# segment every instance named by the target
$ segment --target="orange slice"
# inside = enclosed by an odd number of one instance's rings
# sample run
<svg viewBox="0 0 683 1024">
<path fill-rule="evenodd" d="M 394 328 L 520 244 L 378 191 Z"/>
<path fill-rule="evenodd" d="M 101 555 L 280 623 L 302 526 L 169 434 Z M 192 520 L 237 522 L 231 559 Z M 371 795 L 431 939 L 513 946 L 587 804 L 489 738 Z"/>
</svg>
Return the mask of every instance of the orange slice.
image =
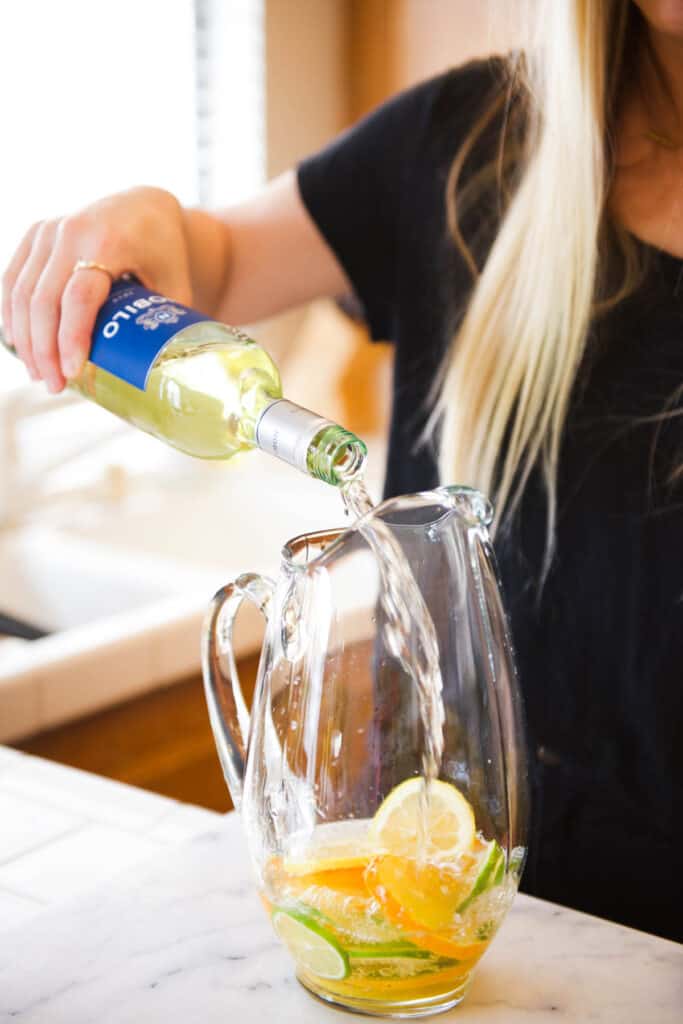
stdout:
<svg viewBox="0 0 683 1024">
<path fill-rule="evenodd" d="M 426 930 L 413 918 L 405 907 L 395 900 L 382 883 L 379 864 L 370 864 L 365 873 L 365 883 L 381 905 L 383 913 L 389 921 L 401 928 L 407 938 L 416 945 L 435 954 L 460 961 L 468 961 L 477 959 L 485 952 L 489 941 L 465 941 L 452 930 L 443 929 L 439 931 Z"/>
<path fill-rule="evenodd" d="M 323 872 L 366 867 L 371 851 L 368 838 L 369 819 L 350 819 L 317 825 L 312 833 L 306 836 L 300 847 L 294 849 L 284 858 L 283 867 L 288 876 L 306 876 Z"/>
<path fill-rule="evenodd" d="M 417 927 L 433 931 L 451 926 L 457 909 L 473 887 L 472 871 L 476 861 L 477 838 L 472 807 L 460 791 L 452 784 L 437 780 L 432 781 L 427 790 L 423 778 L 412 778 L 396 787 L 382 803 L 371 823 L 368 835 L 374 849 L 372 878 L 375 892 L 381 901 L 383 893 L 401 907 Z"/>
</svg>

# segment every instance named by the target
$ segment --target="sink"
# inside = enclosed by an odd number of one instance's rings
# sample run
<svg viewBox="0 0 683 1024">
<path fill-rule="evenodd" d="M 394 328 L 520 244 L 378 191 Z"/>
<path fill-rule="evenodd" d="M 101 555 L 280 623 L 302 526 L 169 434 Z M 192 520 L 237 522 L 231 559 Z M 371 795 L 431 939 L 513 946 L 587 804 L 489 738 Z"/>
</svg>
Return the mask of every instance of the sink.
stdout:
<svg viewBox="0 0 683 1024">
<path fill-rule="evenodd" d="M 202 571 L 138 553 L 123 554 L 94 541 L 77 538 L 55 529 L 31 526 L 4 531 L 0 536 L 0 610 L 51 632 L 46 637 L 32 641 L 0 639 L 0 742 L 11 741 L 132 696 L 156 685 L 197 671 L 199 636 L 203 612 L 213 583 Z"/>
<path fill-rule="evenodd" d="M 49 632 L 63 631 L 107 618 L 123 611 L 131 612 L 183 589 L 195 580 L 188 579 L 187 568 L 180 574 L 165 563 L 152 559 L 134 561 L 91 541 L 82 540 L 51 530 L 29 527 L 5 531 L 0 537 L 0 610 Z"/>
<path fill-rule="evenodd" d="M 346 518 L 338 490 L 313 480 L 260 452 L 251 452 L 224 463 L 209 463 L 180 458 L 166 478 L 155 476 L 138 481 L 115 515 L 105 506 L 76 520 L 69 514 L 60 525 L 65 532 L 124 552 L 137 552 L 208 570 L 219 584 L 226 582 L 229 571 L 276 571 L 283 542 L 300 533 L 345 524 Z"/>
<path fill-rule="evenodd" d="M 116 500 L 85 499 L 82 495 L 36 508 L 30 523 L 0 532 L 0 610 L 51 632 L 37 641 L 0 640 L 0 742 L 10 742 L 199 672 L 201 627 L 208 601 L 218 587 L 246 571 L 276 574 L 283 542 L 301 532 L 341 525 L 346 522 L 338 492 L 256 452 L 227 464 L 206 464 L 164 451 L 158 469 L 131 474 Z M 264 625 L 257 611 L 246 604 L 240 612 L 235 648 L 239 657 L 259 649 Z M 89 476 L 103 471 L 100 452 Z M 382 467 L 381 455 L 372 453 L 374 467 Z M 379 481 L 370 479 L 371 490 L 377 495 Z"/>
</svg>

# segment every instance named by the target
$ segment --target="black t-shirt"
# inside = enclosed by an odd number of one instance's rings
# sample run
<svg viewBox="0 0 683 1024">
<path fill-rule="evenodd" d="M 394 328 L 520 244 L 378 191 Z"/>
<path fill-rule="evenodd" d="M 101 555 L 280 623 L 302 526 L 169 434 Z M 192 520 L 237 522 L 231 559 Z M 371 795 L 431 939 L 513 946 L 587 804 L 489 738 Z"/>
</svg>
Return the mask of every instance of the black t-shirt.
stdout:
<svg viewBox="0 0 683 1024">
<path fill-rule="evenodd" d="M 535 795 L 530 856 L 523 887 L 536 895 L 671 937 L 682 937 L 676 899 L 681 848 L 672 805 L 680 793 L 683 671 L 683 478 L 669 479 L 683 447 L 683 414 L 658 425 L 647 419 L 661 412 L 683 380 L 683 261 L 650 249 L 650 271 L 637 291 L 592 326 L 586 359 L 577 379 L 559 460 L 557 546 L 553 567 L 539 595 L 538 583 L 546 535 L 546 501 L 538 473 L 531 476 L 512 527 L 495 544 L 524 695 L 531 743 Z M 471 275 L 447 231 L 445 185 L 452 160 L 474 120 L 502 84 L 497 61 L 473 63 L 399 95 L 299 167 L 298 180 L 303 202 L 352 283 L 374 339 L 392 341 L 396 352 L 386 495 L 415 492 L 438 484 L 434 452 L 419 443 L 435 375 L 472 290 Z M 496 231 L 495 198 L 488 197 L 467 215 L 462 230 L 482 262 Z M 494 121 L 481 137 L 464 169 L 464 181 L 495 153 L 501 126 Z"/>
</svg>

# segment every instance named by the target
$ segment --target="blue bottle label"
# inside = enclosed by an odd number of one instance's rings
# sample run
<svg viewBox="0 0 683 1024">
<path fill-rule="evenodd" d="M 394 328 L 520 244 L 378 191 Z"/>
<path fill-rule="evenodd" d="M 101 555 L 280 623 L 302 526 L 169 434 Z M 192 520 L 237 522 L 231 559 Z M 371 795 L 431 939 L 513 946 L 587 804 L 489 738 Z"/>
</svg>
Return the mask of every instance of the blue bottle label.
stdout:
<svg viewBox="0 0 683 1024">
<path fill-rule="evenodd" d="M 96 365 L 139 389 L 144 390 L 150 370 L 162 349 L 181 331 L 192 324 L 209 320 L 206 316 L 181 304 L 154 293 L 133 279 L 122 279 L 115 282 L 108 298 L 100 310 L 96 321 L 89 360 Z"/>
</svg>

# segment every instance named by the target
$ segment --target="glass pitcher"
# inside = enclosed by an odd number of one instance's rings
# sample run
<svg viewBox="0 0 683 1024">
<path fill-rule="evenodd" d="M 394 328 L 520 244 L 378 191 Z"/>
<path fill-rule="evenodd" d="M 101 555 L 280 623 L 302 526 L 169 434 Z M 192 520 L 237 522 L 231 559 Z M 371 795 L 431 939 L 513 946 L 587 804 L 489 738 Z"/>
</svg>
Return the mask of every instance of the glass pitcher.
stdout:
<svg viewBox="0 0 683 1024">
<path fill-rule="evenodd" d="M 285 544 L 278 581 L 247 573 L 216 593 L 204 631 L 203 668 L 208 707 L 219 756 L 235 807 L 241 812 L 261 896 L 276 931 L 294 957 L 298 978 L 309 991 L 329 1002 L 375 1015 L 415 1017 L 455 1006 L 464 998 L 474 967 L 490 943 L 514 898 L 525 858 L 528 797 L 525 741 L 514 660 L 487 530 L 492 508 L 478 492 L 465 488 L 442 488 L 384 502 L 351 528 L 300 536 Z M 433 621 L 438 643 L 443 705 L 443 751 L 436 780 L 425 786 L 422 772 L 425 736 L 414 679 L 387 642 L 381 571 L 362 527 L 382 520 L 398 543 Z M 267 623 L 252 709 L 248 713 L 239 683 L 232 646 L 233 622 L 244 598 L 259 607 Z"/>
</svg>

